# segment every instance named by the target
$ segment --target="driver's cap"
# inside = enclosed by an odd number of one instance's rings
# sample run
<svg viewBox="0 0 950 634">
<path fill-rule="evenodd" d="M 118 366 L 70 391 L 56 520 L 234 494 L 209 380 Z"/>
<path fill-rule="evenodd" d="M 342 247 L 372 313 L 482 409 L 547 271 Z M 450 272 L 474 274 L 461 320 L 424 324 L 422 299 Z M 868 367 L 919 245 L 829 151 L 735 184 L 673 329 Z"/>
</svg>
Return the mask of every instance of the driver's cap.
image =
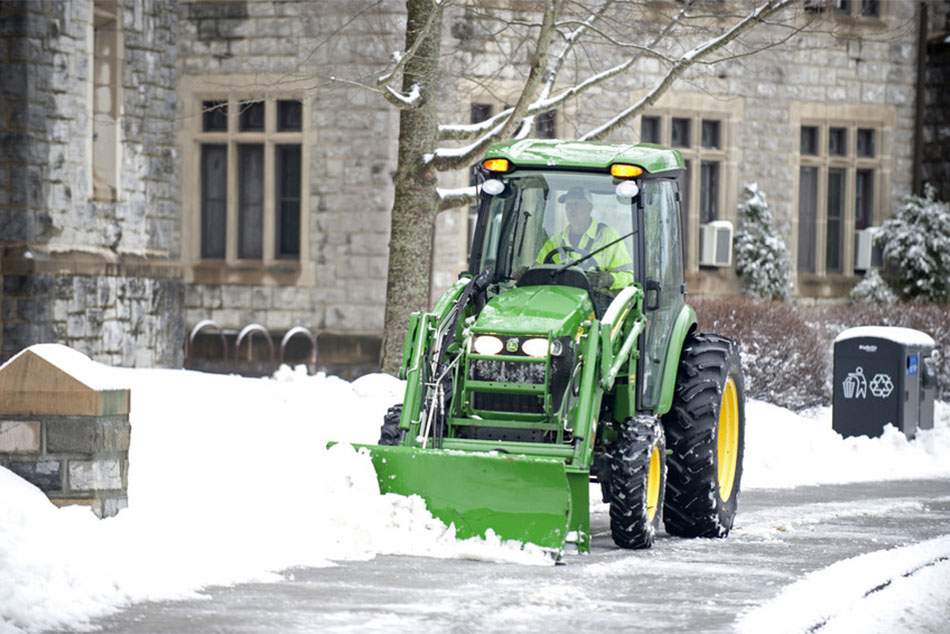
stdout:
<svg viewBox="0 0 950 634">
<path fill-rule="evenodd" d="M 588 202 L 592 202 L 591 196 L 588 190 L 582 187 L 572 187 L 564 194 L 559 197 L 559 202 L 563 203 L 569 200 L 584 200 Z"/>
</svg>

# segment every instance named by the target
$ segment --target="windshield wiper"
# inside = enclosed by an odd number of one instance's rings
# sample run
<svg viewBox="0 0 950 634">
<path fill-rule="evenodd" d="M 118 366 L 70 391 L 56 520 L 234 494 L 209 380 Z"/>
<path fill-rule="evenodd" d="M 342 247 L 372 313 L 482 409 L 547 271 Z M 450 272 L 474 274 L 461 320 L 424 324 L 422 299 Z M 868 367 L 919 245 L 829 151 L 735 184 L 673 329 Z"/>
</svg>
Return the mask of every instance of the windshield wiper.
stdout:
<svg viewBox="0 0 950 634">
<path fill-rule="evenodd" d="M 637 232 L 635 230 L 614 240 L 593 251 L 574 260 L 556 269 L 552 273 L 552 277 L 571 267 L 576 265 L 586 260 L 608 248 L 632 236 Z"/>
</svg>

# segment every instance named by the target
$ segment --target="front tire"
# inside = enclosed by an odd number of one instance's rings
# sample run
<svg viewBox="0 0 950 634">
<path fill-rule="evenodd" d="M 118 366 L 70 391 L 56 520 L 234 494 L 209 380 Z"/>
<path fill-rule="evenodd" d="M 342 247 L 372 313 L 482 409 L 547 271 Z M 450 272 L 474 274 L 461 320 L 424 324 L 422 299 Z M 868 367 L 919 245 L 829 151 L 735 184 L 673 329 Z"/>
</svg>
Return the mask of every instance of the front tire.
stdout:
<svg viewBox="0 0 950 634">
<path fill-rule="evenodd" d="M 384 421 L 381 427 L 381 433 L 378 445 L 387 446 L 396 446 L 402 438 L 402 434 L 399 428 L 399 423 L 403 407 L 402 404 L 391 406 L 384 417 Z"/>
<path fill-rule="evenodd" d="M 612 537 L 618 547 L 631 549 L 646 549 L 653 545 L 663 509 L 666 472 L 666 448 L 663 429 L 658 419 L 648 416 L 639 416 L 624 421 L 609 460 L 609 478 L 605 486 L 606 498 L 610 505 L 610 522 Z"/>
<path fill-rule="evenodd" d="M 713 334 L 695 334 L 687 337 L 680 360 L 672 409 L 664 418 L 668 446 L 671 450 L 664 511 L 665 529 L 672 535 L 688 537 L 726 537 L 732 528 L 737 508 L 742 470 L 745 425 L 743 376 L 737 346 L 732 340 Z"/>
</svg>

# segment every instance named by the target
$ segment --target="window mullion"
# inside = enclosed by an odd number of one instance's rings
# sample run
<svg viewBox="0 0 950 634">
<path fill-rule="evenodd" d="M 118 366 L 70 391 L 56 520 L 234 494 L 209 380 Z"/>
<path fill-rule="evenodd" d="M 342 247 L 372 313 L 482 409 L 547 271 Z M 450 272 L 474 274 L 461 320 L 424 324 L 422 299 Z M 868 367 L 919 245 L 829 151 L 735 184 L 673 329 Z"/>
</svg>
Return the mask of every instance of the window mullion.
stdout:
<svg viewBox="0 0 950 634">
<path fill-rule="evenodd" d="M 230 140 L 227 145 L 227 193 L 226 216 L 226 260 L 229 265 L 235 264 L 237 260 L 238 220 L 238 210 L 239 184 L 238 173 L 237 144 L 234 140 Z"/>
<path fill-rule="evenodd" d="M 276 192 L 275 175 L 276 170 L 275 153 L 275 144 L 269 140 L 264 147 L 264 189 L 263 212 L 263 259 L 265 263 L 272 263 L 275 259 L 276 220 L 275 203 Z"/>
</svg>

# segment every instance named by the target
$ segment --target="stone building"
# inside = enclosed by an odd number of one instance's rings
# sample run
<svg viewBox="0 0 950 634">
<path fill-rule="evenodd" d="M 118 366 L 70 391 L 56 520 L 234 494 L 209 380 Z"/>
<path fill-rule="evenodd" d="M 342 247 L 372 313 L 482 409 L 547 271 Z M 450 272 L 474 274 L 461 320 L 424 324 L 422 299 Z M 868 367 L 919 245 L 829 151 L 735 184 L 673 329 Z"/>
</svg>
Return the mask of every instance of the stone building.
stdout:
<svg viewBox="0 0 950 634">
<path fill-rule="evenodd" d="M 203 320 L 212 319 L 231 336 L 245 325 L 258 322 L 278 337 L 295 325 L 318 332 L 323 365 L 337 371 L 375 366 L 383 323 L 389 225 L 399 112 L 366 85 L 404 43 L 405 3 L 265 0 L 44 0 L 0 4 L 0 121 L 0 247 L 2 360 L 33 342 L 65 342 L 101 361 L 124 365 L 182 365 L 185 334 Z M 920 32 L 921 3 L 910 0 L 804 0 L 756 40 L 776 44 L 757 54 L 691 70 L 659 101 L 610 137 L 619 142 L 655 141 L 680 148 L 690 167 L 682 182 L 691 293 L 735 293 L 739 280 L 715 249 L 716 228 L 733 222 L 744 184 L 755 181 L 768 194 L 796 264 L 799 297 L 840 297 L 861 277 L 863 231 L 884 221 L 897 201 L 925 180 L 946 184 L 946 93 L 927 82 L 946 82 L 946 2 L 927 2 L 929 20 Z M 515 97 L 524 64 L 526 46 L 482 15 L 530 18 L 531 3 L 476 0 L 447 8 L 443 26 L 444 77 L 440 100 L 445 122 L 474 122 L 498 112 Z M 662 64 L 646 57 L 616 80 L 538 120 L 535 135 L 574 138 L 645 94 L 662 76 Z M 470 209 L 444 211 L 437 224 L 431 293 L 435 298 L 466 266 Z M 656 32 L 679 2 L 658 0 L 620 9 L 633 37 Z M 701 2 L 713 30 L 750 5 L 750 0 Z M 626 53 L 603 43 L 585 49 L 586 72 L 609 67 Z M 221 347 L 210 332 L 196 348 L 212 358 Z M 446 174 L 443 186 L 467 186 L 469 173 Z"/>
<path fill-rule="evenodd" d="M 63 342 L 103 362 L 122 365 L 181 365 L 182 357 L 184 283 L 181 274 L 181 151 L 176 145 L 176 100 L 178 21 L 176 5 L 158 1 L 120 4 L 116 0 L 4 2 L 0 7 L 0 237 L 2 288 L 0 313 L 3 361 L 31 343 Z"/>
</svg>

